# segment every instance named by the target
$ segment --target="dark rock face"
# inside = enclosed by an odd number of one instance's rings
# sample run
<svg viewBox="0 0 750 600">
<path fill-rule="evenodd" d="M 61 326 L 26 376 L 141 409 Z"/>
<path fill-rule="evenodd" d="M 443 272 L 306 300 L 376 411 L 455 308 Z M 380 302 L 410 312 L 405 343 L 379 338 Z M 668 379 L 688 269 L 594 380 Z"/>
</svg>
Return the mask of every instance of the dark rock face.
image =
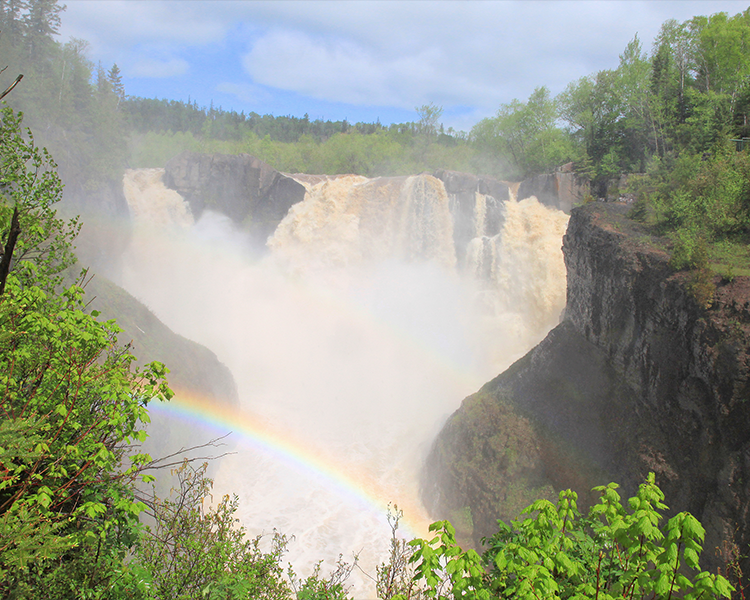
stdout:
<svg viewBox="0 0 750 600">
<path fill-rule="evenodd" d="M 701 520 L 707 531 L 702 561 L 707 568 L 721 567 L 728 544 L 745 550 L 750 540 L 747 518 L 750 507 L 750 352 L 750 279 L 737 277 L 731 284 L 719 285 L 711 309 L 702 309 L 687 290 L 687 273 L 674 273 L 668 265 L 668 256 L 624 216 L 627 206 L 595 203 L 573 211 L 563 247 L 568 274 L 568 294 L 564 321 L 535 349 L 463 403 L 439 435 L 425 468 L 424 498 L 439 518 L 470 509 L 475 541 L 496 531 L 495 518 L 515 517 L 518 508 L 514 499 L 571 487 L 580 493 L 585 507 L 591 486 L 616 481 L 621 484 L 624 496 L 632 494 L 649 471 L 654 471 L 673 512 L 688 510 Z M 522 470 L 509 467 L 512 456 L 525 457 Z M 513 428 L 513 419 L 525 421 L 523 437 Z M 462 470 L 466 464 L 476 468 L 467 475 Z M 503 420 L 489 418 L 499 412 L 506 415 Z"/>
<path fill-rule="evenodd" d="M 510 198 L 509 185 L 496 179 L 479 177 L 470 174 L 447 170 L 438 170 L 432 175 L 442 181 L 444 185 L 449 198 L 450 208 L 454 223 L 454 240 L 457 262 L 463 265 L 467 244 L 474 238 L 480 236 L 492 237 L 498 233 L 502 226 L 502 210 L 501 205 Z M 486 213 L 484 219 L 484 231 L 477 233 L 476 193 L 486 195 Z"/>
<path fill-rule="evenodd" d="M 79 186 L 66 186 L 64 196 L 59 208 L 60 215 L 67 217 L 79 216 L 82 226 L 79 236 L 75 239 L 76 252 L 81 264 L 98 271 L 106 269 L 117 270 L 121 255 L 130 241 L 131 227 L 129 211 L 122 184 L 122 177 L 111 181 L 99 183 L 96 189 L 83 189 Z"/>
<path fill-rule="evenodd" d="M 520 185 L 517 194 L 517 199 L 521 200 L 535 195 L 541 203 L 569 213 L 575 205 L 580 203 L 590 192 L 588 181 L 577 176 L 572 170 L 572 163 L 563 166 L 553 174 L 542 174 L 523 181 Z"/>
<path fill-rule="evenodd" d="M 165 165 L 164 184 L 180 193 L 188 202 L 194 215 L 198 217 L 206 209 L 212 209 L 227 215 L 236 223 L 247 229 L 262 244 L 284 217 L 291 206 L 304 198 L 305 187 L 256 158 L 246 154 L 233 155 L 201 154 L 186 152 L 172 159 Z"/>
<path fill-rule="evenodd" d="M 90 307 L 101 312 L 101 319 L 115 318 L 123 331 L 118 338 L 121 343 L 130 342 L 141 366 L 156 359 L 165 363 L 170 370 L 168 378 L 170 384 L 174 389 L 196 394 L 217 404 L 237 404 L 239 400 L 235 381 L 230 371 L 209 349 L 174 332 L 165 325 L 143 304 L 123 289 L 101 275 L 97 275 L 87 285 L 87 294 L 92 297 Z"/>
</svg>

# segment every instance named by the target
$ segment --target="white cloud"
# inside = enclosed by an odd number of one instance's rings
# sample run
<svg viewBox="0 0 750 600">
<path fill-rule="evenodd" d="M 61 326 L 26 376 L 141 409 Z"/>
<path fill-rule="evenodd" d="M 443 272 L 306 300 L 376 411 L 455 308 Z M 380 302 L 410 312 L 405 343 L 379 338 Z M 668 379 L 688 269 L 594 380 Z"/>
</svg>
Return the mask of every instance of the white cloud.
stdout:
<svg viewBox="0 0 750 600">
<path fill-rule="evenodd" d="M 62 16 L 61 34 L 63 38 L 76 37 L 85 39 L 91 43 L 92 53 L 109 61 L 124 61 L 120 56 L 138 45 L 159 46 L 179 44 L 189 46 L 221 41 L 226 32 L 227 24 L 213 17 L 209 2 L 171 2 L 115 0 L 66 0 L 66 10 Z"/>
<path fill-rule="evenodd" d="M 187 73 L 190 67 L 187 61 L 180 59 L 160 60 L 147 58 L 138 61 L 131 65 L 128 70 L 128 75 L 136 77 L 159 78 L 165 78 L 178 76 Z"/>
<path fill-rule="evenodd" d="M 92 58 L 118 63 L 129 74 L 153 77 L 187 73 L 206 73 L 206 64 L 196 65 L 205 47 L 211 50 L 221 90 L 249 103 L 257 100 L 262 89 L 267 95 L 279 90 L 322 101 L 410 109 L 426 102 L 467 109 L 462 114 L 488 115 L 513 98 L 525 99 L 536 86 L 545 85 L 557 94 L 571 81 L 601 69 L 614 68 L 626 44 L 637 32 L 647 50 L 664 19 L 685 19 L 722 10 L 734 14 L 748 7 L 740 0 L 710 0 L 670 2 L 643 0 L 456 2 L 288 1 L 284 2 L 196 1 L 187 2 L 103 0 L 91 1 L 67 0 L 69 7 L 63 18 L 63 33 L 92 41 Z M 206 85 L 196 79 L 194 86 Z"/>
<path fill-rule="evenodd" d="M 394 103 L 391 90 L 394 80 L 405 71 L 412 71 L 426 64 L 411 57 L 402 60 L 384 59 L 375 55 L 372 51 L 349 41 L 338 39 L 315 39 L 302 33 L 286 31 L 275 31 L 258 39 L 249 53 L 243 57 L 243 65 L 248 73 L 257 83 L 314 97 L 320 99 L 355 104 L 381 105 Z"/>
<path fill-rule="evenodd" d="M 285 26 L 271 28 L 253 41 L 243 59 L 244 69 L 257 83 L 329 101 L 408 108 L 431 101 L 450 106 L 474 106 L 486 114 L 515 97 L 524 98 L 538 85 L 546 85 L 557 93 L 571 80 L 596 70 L 616 66 L 618 54 L 633 34 L 622 23 L 633 18 L 635 3 L 592 2 L 480 2 L 284 3 L 275 9 L 276 19 Z M 267 19 L 272 9 L 264 4 Z"/>
</svg>

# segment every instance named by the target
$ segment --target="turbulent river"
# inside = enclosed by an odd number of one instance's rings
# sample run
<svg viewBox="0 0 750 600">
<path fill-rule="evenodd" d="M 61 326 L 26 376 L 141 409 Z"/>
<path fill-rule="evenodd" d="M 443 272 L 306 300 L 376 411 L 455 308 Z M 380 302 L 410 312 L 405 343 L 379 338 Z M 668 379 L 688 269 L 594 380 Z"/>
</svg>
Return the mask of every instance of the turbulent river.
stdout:
<svg viewBox="0 0 750 600">
<path fill-rule="evenodd" d="M 420 465 L 442 423 L 463 399 L 530 349 L 557 323 L 565 301 L 565 272 L 560 248 L 568 217 L 531 199 L 504 202 L 502 231 L 494 237 L 484 236 L 485 197 L 477 193 L 476 238 L 469 243 L 463 264 L 457 264 L 449 199 L 441 181 L 429 176 L 370 179 L 348 176 L 312 183 L 301 179 L 307 190 L 304 201 L 294 205 L 267 243 L 269 252 L 258 257 L 250 240 L 223 215 L 205 211 L 196 221 L 181 196 L 163 186 L 161 169 L 128 171 L 123 182 L 135 227 L 119 279 L 123 287 L 146 304 L 171 329 L 210 348 L 231 371 L 237 383 L 241 407 L 221 411 L 181 390 L 172 409 L 164 411 L 170 427 L 187 431 L 190 441 L 200 442 L 230 431 L 233 454 L 221 460 L 215 471 L 215 494 L 236 493 L 240 497 L 239 518 L 252 535 L 278 531 L 290 537 L 286 559 L 304 576 L 322 558 L 324 574 L 340 554 L 349 562 L 356 553 L 363 571 L 375 577 L 375 566 L 386 559 L 390 531 L 385 513 L 390 502 L 405 512 L 399 532 L 404 536 L 425 535 L 429 517 L 419 503 L 418 480 Z M 358 569 L 351 580 L 355 598 L 374 597 L 372 582 Z M 182 397 L 191 410 L 178 411 Z"/>
</svg>

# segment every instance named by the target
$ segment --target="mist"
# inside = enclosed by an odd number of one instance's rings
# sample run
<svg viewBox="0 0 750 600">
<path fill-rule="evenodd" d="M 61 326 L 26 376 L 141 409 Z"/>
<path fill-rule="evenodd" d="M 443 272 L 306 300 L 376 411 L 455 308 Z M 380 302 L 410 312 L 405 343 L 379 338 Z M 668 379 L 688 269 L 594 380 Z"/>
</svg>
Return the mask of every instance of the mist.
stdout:
<svg viewBox="0 0 750 600">
<path fill-rule="evenodd" d="M 482 235 L 483 219 L 477 218 L 474 246 L 491 247 L 491 253 L 469 251 L 464 265 L 456 262 L 448 197 L 441 181 L 428 176 L 370 179 L 352 176 L 307 183 L 305 200 L 293 207 L 268 241 L 269 253 L 259 257 L 253 250 L 256 245 L 225 216 L 207 211 L 196 221 L 181 197 L 161 184 L 161 170 L 151 169 L 126 173 L 125 189 L 134 223 L 131 241 L 122 258 L 121 285 L 151 308 L 169 328 L 212 349 L 234 375 L 241 400 L 231 441 L 234 453 L 215 465 L 215 495 L 238 493 L 240 500 L 239 519 L 252 535 L 277 531 L 290 537 L 287 558 L 303 576 L 322 558 L 331 567 L 340 553 L 349 562 L 357 554 L 363 570 L 375 577 L 375 566 L 386 559 L 390 531 L 385 514 L 390 503 L 405 511 L 401 532 L 406 537 L 425 535 L 429 518 L 419 500 L 419 469 L 440 426 L 465 398 L 531 348 L 555 324 L 564 305 L 565 277 L 560 245 L 568 217 L 533 200 L 505 202 L 503 232 L 491 238 Z M 355 570 L 354 591 L 358 597 L 372 595 L 373 583 Z M 183 431 L 195 426 L 174 413 L 167 427 Z M 225 431 L 199 428 L 183 436 L 193 440 Z M 477 194 L 477 215 L 486 198 Z M 243 426 L 243 419 L 253 420 L 252 432 Z M 258 431 L 273 431 L 272 438 L 263 438 Z"/>
</svg>

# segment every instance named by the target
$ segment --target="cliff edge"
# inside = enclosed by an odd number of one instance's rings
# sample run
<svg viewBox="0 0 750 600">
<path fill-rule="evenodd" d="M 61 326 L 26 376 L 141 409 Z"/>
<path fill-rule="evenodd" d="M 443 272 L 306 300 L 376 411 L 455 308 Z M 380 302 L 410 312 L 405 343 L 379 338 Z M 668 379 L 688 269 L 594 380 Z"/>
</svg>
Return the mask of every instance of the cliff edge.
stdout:
<svg viewBox="0 0 750 600">
<path fill-rule="evenodd" d="M 654 471 L 673 512 L 688 510 L 701 520 L 707 531 L 703 556 L 704 568 L 719 568 L 735 552 L 746 553 L 750 539 L 747 517 L 750 506 L 750 352 L 750 279 L 737 277 L 731 282 L 715 281 L 717 288 L 709 308 L 703 308 L 689 291 L 688 274 L 670 269 L 668 255 L 640 225 L 626 218 L 629 207 L 619 204 L 592 203 L 573 211 L 563 246 L 568 276 L 567 305 L 562 322 L 536 348 L 463 402 L 438 436 L 424 469 L 423 499 L 435 517 L 454 519 L 463 538 L 475 543 L 496 531 L 496 520 L 515 518 L 519 510 L 538 497 L 555 498 L 558 490 L 572 487 L 580 494 L 583 507 L 592 500 L 590 488 L 614 480 L 622 485 L 624 494 L 632 494 L 648 472 Z"/>
</svg>

